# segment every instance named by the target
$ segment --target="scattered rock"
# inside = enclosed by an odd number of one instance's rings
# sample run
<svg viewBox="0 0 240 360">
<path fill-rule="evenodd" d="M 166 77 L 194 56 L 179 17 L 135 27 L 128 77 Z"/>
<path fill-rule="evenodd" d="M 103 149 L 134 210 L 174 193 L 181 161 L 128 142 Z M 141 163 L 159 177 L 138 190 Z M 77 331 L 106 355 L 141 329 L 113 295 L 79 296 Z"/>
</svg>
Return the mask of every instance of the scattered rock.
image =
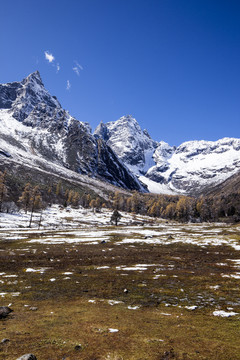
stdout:
<svg viewBox="0 0 240 360">
<path fill-rule="evenodd" d="M 22 356 L 17 359 L 18 360 L 37 360 L 36 356 L 32 354 L 26 354 Z"/>
<path fill-rule="evenodd" d="M 3 318 L 7 317 L 13 310 L 6 306 L 0 306 L 0 319 Z"/>
<path fill-rule="evenodd" d="M 82 345 L 80 344 L 77 345 L 73 348 L 77 351 L 81 350 L 82 349 Z"/>
<path fill-rule="evenodd" d="M 167 240 L 171 240 L 175 238 L 171 235 L 170 234 L 167 238 Z"/>
<path fill-rule="evenodd" d="M 4 344 L 10 342 L 10 339 L 5 338 L 1 340 L 1 344 Z"/>
<path fill-rule="evenodd" d="M 39 308 L 33 306 L 28 309 L 32 311 L 37 311 L 38 309 Z"/>
<path fill-rule="evenodd" d="M 129 292 L 128 289 L 125 288 L 124 291 L 124 293 L 128 294 L 127 293 Z"/>
<path fill-rule="evenodd" d="M 104 240 L 103 240 L 99 243 L 104 244 L 107 242 Z"/>
<path fill-rule="evenodd" d="M 166 351 L 161 358 L 161 360 L 165 360 L 176 359 L 175 354 L 173 349 L 169 350 L 171 351 Z"/>
</svg>

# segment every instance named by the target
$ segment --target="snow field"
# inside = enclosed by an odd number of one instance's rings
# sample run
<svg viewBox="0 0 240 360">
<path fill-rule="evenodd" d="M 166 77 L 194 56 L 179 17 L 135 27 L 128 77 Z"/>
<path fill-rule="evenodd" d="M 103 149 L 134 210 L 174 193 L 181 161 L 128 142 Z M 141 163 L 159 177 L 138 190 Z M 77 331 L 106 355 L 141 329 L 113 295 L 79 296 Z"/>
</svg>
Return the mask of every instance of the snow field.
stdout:
<svg viewBox="0 0 240 360">
<path fill-rule="evenodd" d="M 114 248 L 120 246 L 125 249 L 144 246 L 151 246 L 153 252 L 155 247 L 177 244 L 193 245 L 203 249 L 207 252 L 208 247 L 216 247 L 216 254 L 219 246 L 227 246 L 239 252 L 239 243 L 236 235 L 239 231 L 240 227 L 223 224 L 187 224 L 181 225 L 160 220 L 152 224 L 152 218 L 138 216 L 136 220 L 145 224 L 143 226 L 130 225 L 134 218 L 129 214 L 122 213 L 121 225 L 116 227 L 109 224 L 112 211 L 104 210 L 100 213 L 95 213 L 90 210 L 68 208 L 61 211 L 58 206 L 53 206 L 43 212 L 42 228 L 38 229 L 39 214 L 34 214 L 33 228 L 29 229 L 25 226 L 29 218 L 28 214 L 20 213 L 15 215 L 5 214 L 1 217 L 0 240 L 7 241 L 16 241 L 22 244 L 21 248 L 16 247 L 11 253 L 15 255 L 23 256 L 28 253 L 37 254 L 37 244 L 46 246 L 43 252 L 47 254 L 50 246 L 65 244 L 77 251 L 76 246 L 80 244 L 102 246 L 100 250 L 109 256 Z M 122 264 L 118 266 L 101 265 L 92 267 L 92 271 L 104 272 L 115 271 L 129 279 L 132 273 L 141 275 L 148 274 L 147 278 L 159 283 L 180 277 L 175 272 L 175 266 L 171 263 L 166 264 L 141 262 L 124 265 L 124 259 Z M 39 276 L 39 281 L 43 281 L 42 276 L 47 276 L 47 281 L 52 284 L 65 280 L 79 282 L 75 280 L 75 272 L 72 267 L 58 274 L 52 273 L 51 262 L 60 260 L 49 258 L 49 267 L 40 267 L 28 266 L 22 271 L 28 276 Z M 220 274 L 224 281 L 237 281 L 240 277 L 240 272 L 238 272 L 240 262 L 235 253 L 235 258 L 225 258 L 225 261 L 220 261 L 215 265 L 225 268 L 231 267 L 231 271 Z M 204 294 L 198 297 L 199 301 L 195 303 L 191 302 L 187 305 L 181 305 L 181 301 L 175 305 L 171 305 L 191 311 L 198 311 L 201 307 L 201 301 L 217 306 L 217 302 Z M 2 286 L 13 285 L 20 281 L 18 275 L 12 273 L 0 272 L 0 282 Z M 240 306 L 236 301 L 232 309 L 224 313 L 225 309 L 217 308 L 212 311 L 212 315 L 221 317 L 238 316 L 239 312 L 234 306 Z M 136 304 L 130 305 L 118 299 L 103 300 L 110 306 L 125 306 L 130 310 L 138 310 L 142 307 Z M 5 298 L 17 296 L 21 296 L 21 292 L 15 291 L 1 291 L 0 296 Z M 209 291 L 215 292 L 221 290 L 221 283 L 208 286 Z M 188 296 L 183 286 L 180 290 L 182 301 L 188 301 Z M 148 282 L 144 281 L 137 286 L 148 288 Z M 100 299 L 90 299 L 88 303 L 97 304 Z M 171 261 L 181 261 L 179 257 L 173 256 Z M 25 289 L 32 288 L 27 283 Z M 230 236 L 222 234 L 230 233 Z M 108 244 L 104 249 L 104 243 Z M 88 276 L 87 272 L 82 276 Z M 208 274 L 210 279 L 212 274 Z M 110 248 L 106 247 L 111 244 Z"/>
</svg>

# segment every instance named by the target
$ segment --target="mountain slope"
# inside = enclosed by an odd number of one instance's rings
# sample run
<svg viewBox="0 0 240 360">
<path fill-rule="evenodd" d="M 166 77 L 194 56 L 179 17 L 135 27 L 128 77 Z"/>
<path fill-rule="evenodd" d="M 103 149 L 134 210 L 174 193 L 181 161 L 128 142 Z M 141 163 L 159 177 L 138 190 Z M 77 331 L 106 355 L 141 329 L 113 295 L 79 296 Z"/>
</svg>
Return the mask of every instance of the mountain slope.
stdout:
<svg viewBox="0 0 240 360">
<path fill-rule="evenodd" d="M 146 177 L 159 183 L 167 185 L 171 189 L 176 192 L 180 192 L 194 195 L 201 194 L 209 188 L 214 186 L 224 181 L 229 177 L 236 173 L 240 168 L 240 139 L 226 138 L 214 142 L 210 141 L 191 141 L 181 144 L 168 158 L 164 157 L 161 158 L 155 157 L 156 161 L 156 165 L 148 170 Z"/>
<path fill-rule="evenodd" d="M 237 172 L 237 173 L 233 175 L 223 182 L 216 186 L 206 193 L 206 195 L 211 196 L 221 196 L 226 197 L 232 194 L 236 194 L 240 195 L 240 171 Z"/>
<path fill-rule="evenodd" d="M 43 85 L 39 72 L 36 71 L 21 82 L 17 82 L 0 85 L 0 156 L 6 161 L 11 161 L 29 166 L 45 169 L 47 167 L 49 171 L 55 172 L 54 167 L 59 166 L 71 170 L 79 174 L 84 174 L 107 181 L 117 186 L 129 189 L 143 190 L 143 188 L 137 179 L 117 157 L 102 139 L 96 139 L 91 133 L 89 124 L 78 121 L 62 108 L 56 97 L 50 95 Z"/>
<path fill-rule="evenodd" d="M 150 192 L 170 194 L 183 194 L 198 195 L 219 184 L 240 170 L 240 139 L 226 138 L 216 141 L 192 141 L 186 142 L 177 147 L 172 147 L 163 141 L 159 142 L 152 140 L 146 131 L 142 131 L 137 121 L 130 116 L 125 116 L 116 121 L 99 125 L 95 132 L 98 136 L 102 137 L 113 150 L 124 162 L 128 167 L 132 171 L 138 176 L 141 181 L 147 185 Z"/>
<path fill-rule="evenodd" d="M 141 174 L 145 174 L 150 167 L 154 165 L 153 154 L 158 145 L 156 141 L 152 140 L 146 130 L 142 130 L 136 120 L 131 115 L 121 117 L 118 121 L 113 122 L 109 122 L 106 124 L 101 123 L 95 130 L 94 134 L 104 139 L 121 160 L 126 164 L 131 171 L 138 175 Z"/>
</svg>

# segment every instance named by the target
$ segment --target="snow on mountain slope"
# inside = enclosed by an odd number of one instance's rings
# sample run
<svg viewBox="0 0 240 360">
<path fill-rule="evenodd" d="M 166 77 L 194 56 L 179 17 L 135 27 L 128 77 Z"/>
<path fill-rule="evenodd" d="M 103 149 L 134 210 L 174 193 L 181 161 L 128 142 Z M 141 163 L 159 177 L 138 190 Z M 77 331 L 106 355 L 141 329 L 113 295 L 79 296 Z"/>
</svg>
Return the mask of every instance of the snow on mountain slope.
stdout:
<svg viewBox="0 0 240 360">
<path fill-rule="evenodd" d="M 167 143 L 154 141 L 149 135 L 146 130 L 142 130 L 136 120 L 131 116 L 124 116 L 115 122 L 101 123 L 92 136 L 89 124 L 77 120 L 62 108 L 55 96 L 51 96 L 44 87 L 39 72 L 36 71 L 21 82 L 16 82 L 5 84 L 0 84 L 0 159 L 17 164 L 24 164 L 30 168 L 33 167 L 51 172 L 58 168 L 58 173 L 64 173 L 67 169 L 78 174 L 83 174 L 102 179 L 110 183 L 127 189 L 145 191 L 137 177 L 146 185 L 150 192 L 172 194 L 187 194 L 198 195 L 221 183 L 240 170 L 240 139 L 226 138 L 214 142 L 210 141 L 191 141 L 181 144 L 178 148 L 169 146 Z"/>
<path fill-rule="evenodd" d="M 113 184 L 127 189 L 144 190 L 138 180 L 118 158 L 102 139 L 96 139 L 91 133 L 89 124 L 81 122 L 70 116 L 68 112 L 63 109 L 55 97 L 50 95 L 43 85 L 39 72 L 35 72 L 22 81 L 0 85 L 0 156 L 5 157 L 5 161 L 10 161 L 21 162 L 32 166 L 43 167 L 46 161 L 51 163 L 52 165 L 61 166 L 80 174 L 84 174 L 100 178 Z"/>
<path fill-rule="evenodd" d="M 168 185 L 166 186 L 174 192 L 189 193 L 201 193 L 203 190 L 222 182 L 237 172 L 240 168 L 240 139 L 229 138 L 225 138 L 215 142 L 211 141 L 191 141 L 181 144 L 176 150 L 172 152 L 171 156 L 162 157 L 156 156 L 157 150 L 155 154 L 156 165 L 148 170 L 146 177 L 158 183 Z"/>
<path fill-rule="evenodd" d="M 138 175 L 143 174 L 152 166 L 154 165 L 153 154 L 158 145 L 156 141 L 152 140 L 147 131 L 141 129 L 137 121 L 130 115 L 121 117 L 119 120 L 113 122 L 109 122 L 105 124 L 101 123 L 95 130 L 94 134 L 103 138 L 116 154 L 128 167 L 132 172 Z"/>
<path fill-rule="evenodd" d="M 240 170 L 240 139 L 226 138 L 216 141 L 192 141 L 186 142 L 181 145 L 174 151 L 163 156 L 159 156 L 158 148 L 154 155 L 156 165 L 149 169 L 145 176 L 151 180 L 166 187 L 166 191 L 169 190 L 174 193 L 193 194 L 198 194 L 222 182 Z M 141 177 L 141 181 L 147 184 L 147 180 Z"/>
<path fill-rule="evenodd" d="M 146 130 L 142 131 L 136 120 L 130 116 L 125 116 L 114 122 L 110 122 L 105 124 L 101 123 L 96 130 L 95 134 L 105 139 L 107 143 L 113 150 L 124 162 L 132 172 L 136 174 L 139 178 L 148 188 L 150 192 L 170 194 L 199 194 L 207 189 L 216 185 L 222 182 L 237 172 L 240 168 L 240 139 L 226 138 L 216 141 L 191 141 L 181 144 L 178 148 L 170 146 L 163 141 L 157 142 L 151 139 Z"/>
</svg>

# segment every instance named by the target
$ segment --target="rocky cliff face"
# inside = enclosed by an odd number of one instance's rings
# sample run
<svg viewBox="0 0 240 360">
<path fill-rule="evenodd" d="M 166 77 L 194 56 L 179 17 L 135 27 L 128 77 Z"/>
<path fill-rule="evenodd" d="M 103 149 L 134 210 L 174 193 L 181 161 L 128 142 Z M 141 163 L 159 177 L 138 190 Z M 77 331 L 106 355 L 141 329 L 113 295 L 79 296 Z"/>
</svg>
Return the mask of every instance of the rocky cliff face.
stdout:
<svg viewBox="0 0 240 360">
<path fill-rule="evenodd" d="M 141 129 L 137 121 L 131 115 L 121 117 L 118 121 L 113 122 L 109 122 L 105 124 L 101 123 L 96 129 L 94 134 L 100 137 L 106 141 L 107 145 L 109 145 L 115 153 L 127 166 L 131 171 L 138 175 L 145 174 L 148 169 L 155 164 L 153 160 L 153 155 L 158 145 L 156 141 L 152 140 L 147 131 Z"/>
<path fill-rule="evenodd" d="M 229 178 L 240 170 L 240 139 L 226 138 L 214 142 L 208 141 L 192 141 L 186 142 L 177 147 L 172 147 L 163 141 L 159 142 L 152 140 L 146 130 L 142 130 L 136 120 L 131 116 L 124 116 L 115 122 L 101 123 L 92 136 L 89 124 L 77 120 L 62 108 L 56 97 L 50 95 L 44 87 L 39 72 L 36 71 L 20 82 L 15 82 L 7 84 L 0 84 L 0 159 L 8 162 L 13 161 L 18 164 L 45 170 L 51 172 L 58 166 L 64 174 L 64 169 L 68 169 L 78 174 L 88 175 L 94 178 L 99 178 L 118 186 L 128 189 L 145 190 L 140 181 L 146 185 L 151 192 L 160 193 L 197 195 L 205 192 Z"/>
<path fill-rule="evenodd" d="M 225 138 L 215 142 L 209 141 L 191 141 L 184 143 L 174 150 L 172 150 L 171 156 L 165 157 L 155 157 L 156 165 L 148 170 L 146 177 L 158 183 L 164 184 L 174 191 L 190 194 L 199 194 L 205 191 L 209 188 L 218 184 L 224 181 L 229 177 L 236 173 L 240 168 L 240 139 Z"/>
<path fill-rule="evenodd" d="M 81 174 L 84 174 L 103 179 L 113 184 L 124 188 L 140 190 L 143 188 L 137 179 L 106 144 L 104 140 L 98 139 L 92 135 L 89 124 L 78 121 L 62 108 L 56 97 L 50 95 L 43 85 L 39 72 L 36 71 L 21 82 L 17 82 L 0 85 L 0 156 L 6 156 L 2 154 L 8 154 L 8 158 L 13 159 L 40 167 L 44 160 L 71 170 Z"/>
<path fill-rule="evenodd" d="M 226 138 L 214 142 L 210 141 L 192 141 L 186 142 L 177 147 L 172 147 L 163 141 L 159 142 L 152 140 L 146 131 L 142 131 L 137 121 L 130 116 L 125 116 L 116 121 L 99 125 L 95 132 L 98 136 L 102 137 L 113 150 L 124 162 L 132 172 L 139 176 L 140 180 L 148 186 L 149 191 L 157 193 L 177 194 L 179 193 L 197 195 L 222 182 L 240 170 L 240 139 Z"/>
</svg>

